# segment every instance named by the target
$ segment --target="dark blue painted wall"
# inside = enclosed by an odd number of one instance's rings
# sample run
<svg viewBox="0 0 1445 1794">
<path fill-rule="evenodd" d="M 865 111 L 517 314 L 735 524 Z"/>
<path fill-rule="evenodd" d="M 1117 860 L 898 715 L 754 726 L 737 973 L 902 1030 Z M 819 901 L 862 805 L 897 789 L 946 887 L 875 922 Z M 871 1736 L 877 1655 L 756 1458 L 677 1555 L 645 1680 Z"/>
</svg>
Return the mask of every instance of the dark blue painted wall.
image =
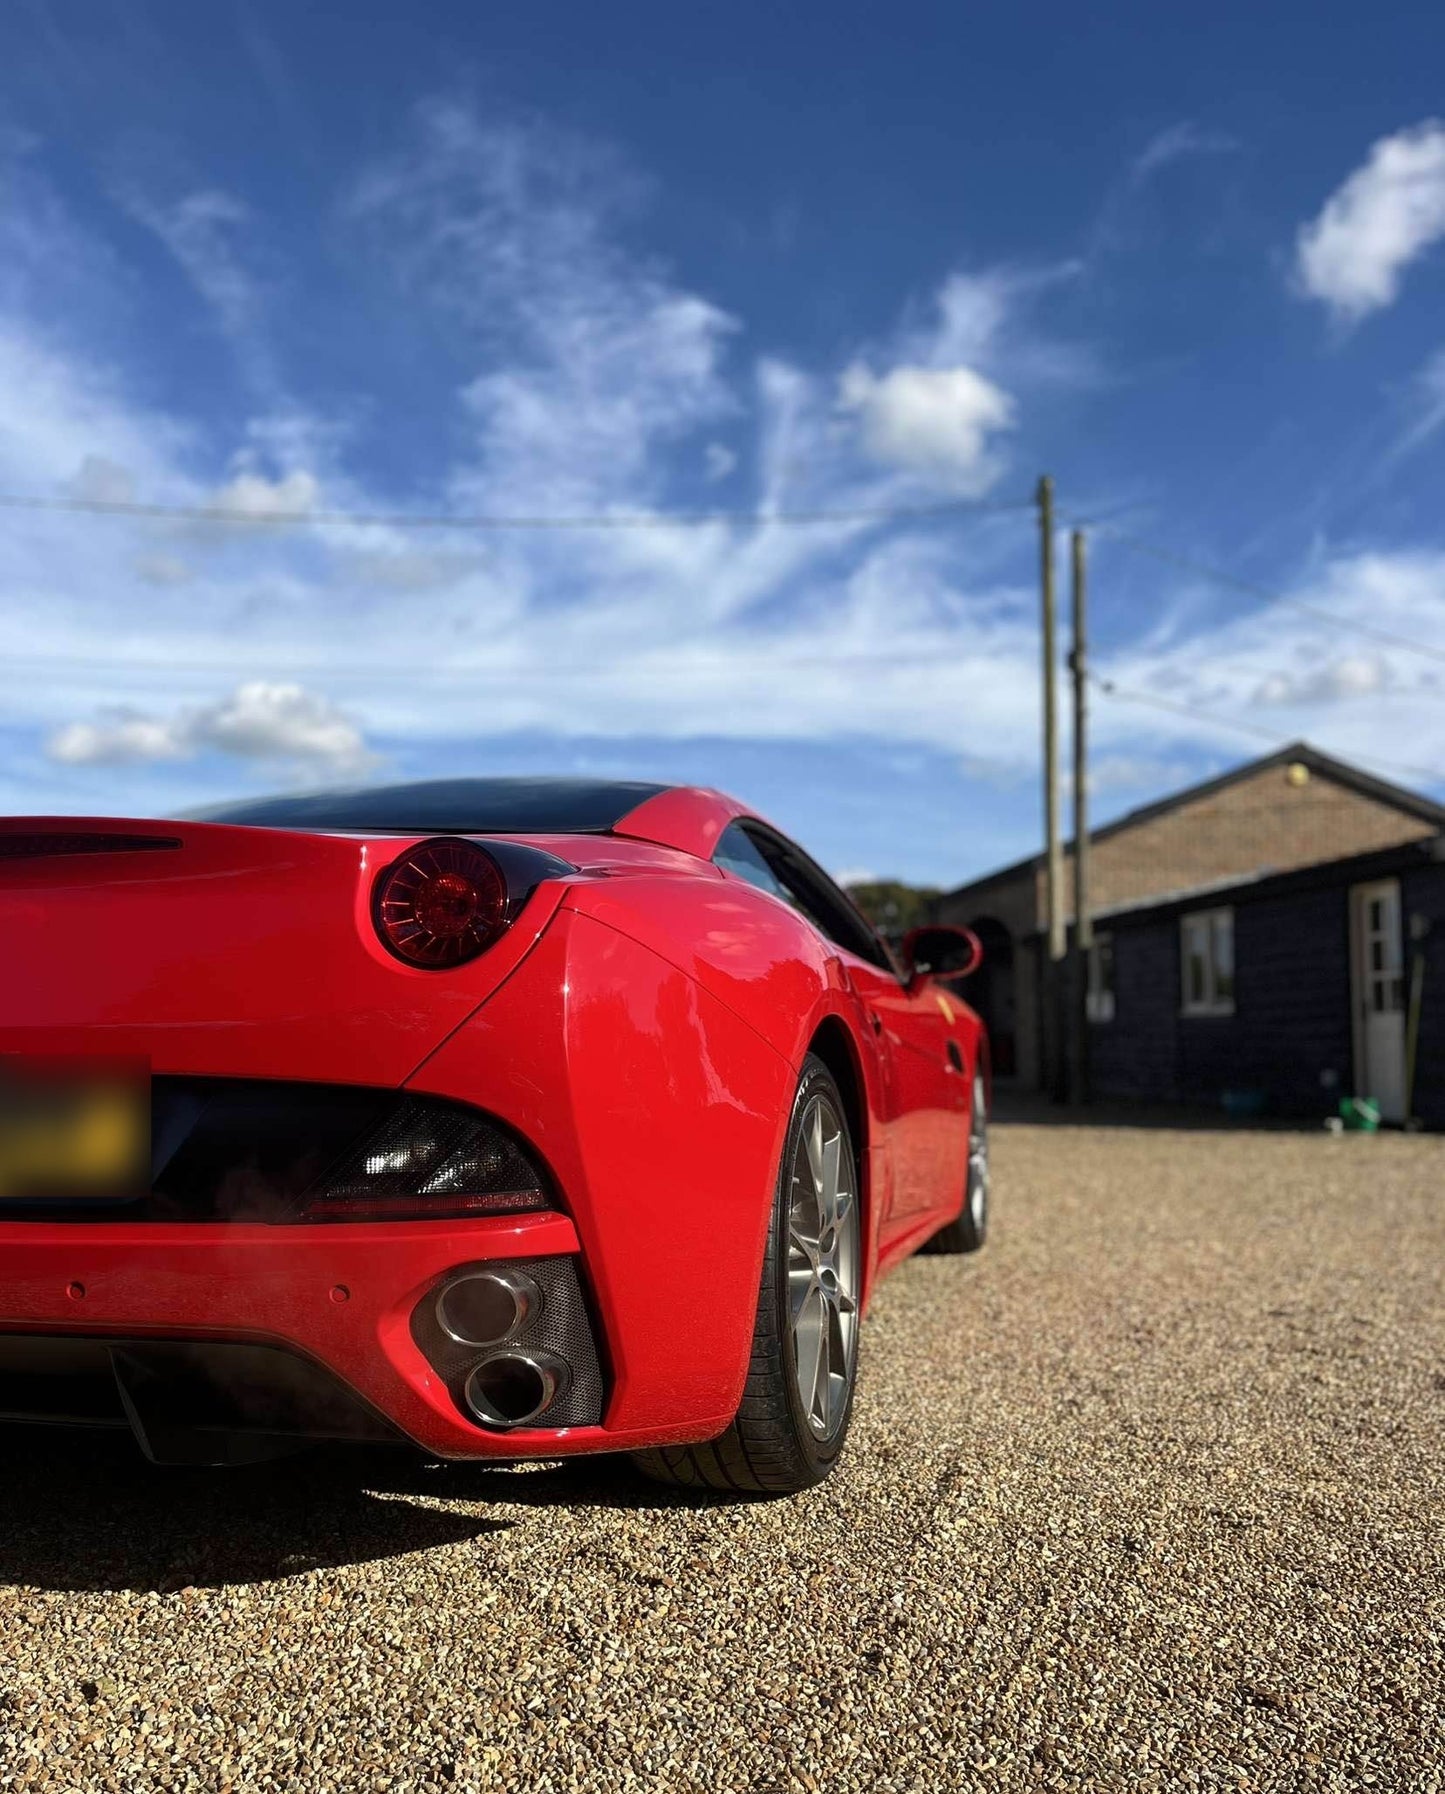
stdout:
<svg viewBox="0 0 1445 1794">
<path fill-rule="evenodd" d="M 1115 1019 L 1090 1028 L 1092 1085 L 1096 1098 L 1218 1105 L 1224 1089 L 1262 1090 L 1271 1114 L 1306 1116 L 1331 1114 L 1353 1085 L 1349 881 L 1258 897 L 1235 894 L 1236 1011 L 1230 1017 L 1186 1017 L 1180 1014 L 1180 911 L 1120 917 L 1100 924 L 1114 934 Z M 1445 865 L 1430 863 L 1401 873 L 1402 909 L 1430 920 L 1414 1112 L 1432 1125 L 1445 1126 Z"/>
</svg>

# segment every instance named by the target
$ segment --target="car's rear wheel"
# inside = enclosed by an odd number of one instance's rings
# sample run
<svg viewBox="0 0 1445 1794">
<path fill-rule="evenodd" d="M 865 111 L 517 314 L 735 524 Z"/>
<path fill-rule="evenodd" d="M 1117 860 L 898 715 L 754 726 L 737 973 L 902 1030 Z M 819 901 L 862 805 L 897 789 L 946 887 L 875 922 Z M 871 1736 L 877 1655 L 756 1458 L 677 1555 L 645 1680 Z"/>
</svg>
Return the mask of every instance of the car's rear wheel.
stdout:
<svg viewBox="0 0 1445 1794">
<path fill-rule="evenodd" d="M 930 1237 L 923 1250 L 934 1254 L 957 1254 L 977 1251 L 984 1245 L 987 1233 L 990 1187 L 990 1175 L 986 1083 L 982 1070 L 976 1070 L 973 1084 L 965 1194 L 959 1216 Z"/>
<path fill-rule="evenodd" d="M 850 1421 L 855 1384 L 861 1296 L 862 1254 L 857 1164 L 837 1083 L 821 1061 L 809 1055 L 793 1104 L 765 1252 L 748 1376 L 738 1414 L 724 1435 L 706 1444 L 638 1453 L 637 1463 L 651 1477 L 674 1485 L 749 1494 L 788 1494 L 817 1484 L 828 1474 L 843 1448 Z"/>
</svg>

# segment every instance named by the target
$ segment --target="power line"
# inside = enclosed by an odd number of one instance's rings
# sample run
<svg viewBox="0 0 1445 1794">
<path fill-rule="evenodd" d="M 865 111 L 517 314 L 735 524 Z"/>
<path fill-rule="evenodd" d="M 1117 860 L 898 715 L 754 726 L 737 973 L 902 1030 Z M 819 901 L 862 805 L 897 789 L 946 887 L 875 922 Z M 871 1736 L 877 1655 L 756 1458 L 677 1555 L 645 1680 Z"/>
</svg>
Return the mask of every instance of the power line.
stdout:
<svg viewBox="0 0 1445 1794">
<path fill-rule="evenodd" d="M 222 506 L 200 506 L 0 493 L 0 508 L 232 525 L 278 527 L 381 526 L 401 529 L 503 531 L 671 529 L 721 523 L 745 524 L 758 527 L 906 521 L 967 514 L 1001 514 L 1031 509 L 1032 501 L 949 500 L 926 505 L 822 508 L 771 512 L 728 509 L 563 515 L 446 514 L 327 511 L 241 511 Z"/>
<path fill-rule="evenodd" d="M 1291 742 L 1272 731 L 1241 719 L 1224 716 L 1181 701 L 1122 687 L 1108 678 L 1091 675 L 1098 688 L 1108 696 L 1178 714 L 1197 721 L 1251 735 L 1277 748 L 1287 747 Z M 1441 783 L 1442 769 L 1395 762 L 1368 755 L 1350 757 L 1395 773 L 1424 779 L 1433 784 Z"/>
<path fill-rule="evenodd" d="M 1103 523 L 1099 529 L 1108 539 L 1134 551 L 1200 576 L 1239 593 L 1290 609 L 1336 628 L 1350 631 L 1390 646 L 1418 653 L 1445 663 L 1445 647 L 1426 643 L 1353 619 L 1271 589 L 1175 551 Z"/>
<path fill-rule="evenodd" d="M 738 666 L 754 669 L 828 667 L 861 667 L 881 676 L 895 670 L 957 674 L 963 670 L 938 648 L 907 651 L 835 651 L 798 648 L 781 651 L 766 648 L 720 649 L 716 643 L 700 645 L 694 653 L 647 654 L 633 661 L 613 661 L 552 659 L 524 664 L 466 662 L 445 664 L 383 662 L 369 663 L 311 659 L 291 662 L 265 675 L 269 680 L 328 674 L 350 679 L 452 679 L 491 682 L 534 679 L 549 680 L 568 675 L 590 675 L 600 679 L 619 676 L 724 672 Z M 3 668 L 76 668 L 118 673 L 129 671 L 235 672 L 245 657 L 234 654 L 225 659 L 167 655 L 37 654 L 3 653 Z"/>
</svg>

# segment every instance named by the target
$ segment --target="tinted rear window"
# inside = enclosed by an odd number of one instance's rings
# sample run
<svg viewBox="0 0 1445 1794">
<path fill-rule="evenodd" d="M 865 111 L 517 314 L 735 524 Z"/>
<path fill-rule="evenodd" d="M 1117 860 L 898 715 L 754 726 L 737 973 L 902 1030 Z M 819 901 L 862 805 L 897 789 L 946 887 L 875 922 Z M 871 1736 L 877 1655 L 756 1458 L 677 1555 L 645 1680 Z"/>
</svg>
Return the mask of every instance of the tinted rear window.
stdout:
<svg viewBox="0 0 1445 1794">
<path fill-rule="evenodd" d="M 277 828 L 371 832 L 503 834 L 603 832 L 643 802 L 669 787 L 653 783 L 550 778 L 440 779 L 385 787 L 314 792 L 249 800 L 191 813 L 190 819 Z"/>
</svg>

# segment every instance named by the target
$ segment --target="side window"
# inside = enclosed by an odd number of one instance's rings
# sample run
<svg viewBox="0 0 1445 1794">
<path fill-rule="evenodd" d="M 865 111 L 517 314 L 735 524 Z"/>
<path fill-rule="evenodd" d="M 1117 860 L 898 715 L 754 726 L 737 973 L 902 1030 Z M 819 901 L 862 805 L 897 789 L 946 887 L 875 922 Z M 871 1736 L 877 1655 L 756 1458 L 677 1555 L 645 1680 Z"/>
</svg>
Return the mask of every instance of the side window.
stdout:
<svg viewBox="0 0 1445 1794">
<path fill-rule="evenodd" d="M 1233 1014 L 1234 1008 L 1234 942 L 1232 909 L 1222 908 L 1185 915 L 1181 922 L 1181 968 L 1182 974 L 1181 1013 L 1186 1016 L 1216 1016 Z"/>
<path fill-rule="evenodd" d="M 778 878 L 759 849 L 738 823 L 734 822 L 724 831 L 713 854 L 714 863 L 758 888 L 795 906 L 795 899 Z"/>
<path fill-rule="evenodd" d="M 713 856 L 715 864 L 780 898 L 805 915 L 824 937 L 866 961 L 889 970 L 894 970 L 883 943 L 844 893 L 798 847 L 756 824 L 750 828 L 735 821 L 723 834 Z"/>
</svg>

